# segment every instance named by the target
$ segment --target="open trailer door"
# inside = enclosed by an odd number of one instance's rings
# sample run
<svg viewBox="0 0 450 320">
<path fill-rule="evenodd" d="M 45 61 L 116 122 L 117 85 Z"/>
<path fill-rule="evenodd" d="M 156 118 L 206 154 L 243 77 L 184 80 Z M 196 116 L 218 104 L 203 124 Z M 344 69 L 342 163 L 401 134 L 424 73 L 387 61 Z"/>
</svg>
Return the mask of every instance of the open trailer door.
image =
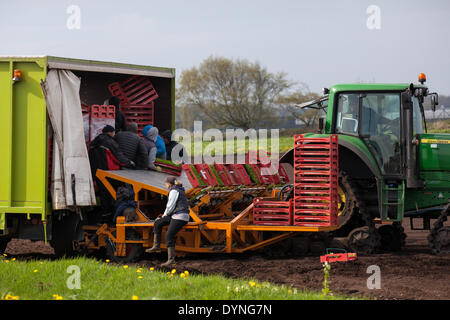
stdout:
<svg viewBox="0 0 450 320">
<path fill-rule="evenodd" d="M 60 70 L 54 69 L 49 71 L 46 80 L 42 82 L 42 86 L 47 106 L 47 109 L 54 134 L 53 165 L 50 190 L 52 195 L 53 209 L 60 210 L 75 206 L 92 206 L 96 204 L 96 200 L 87 149 L 86 147 L 80 97 L 79 93 L 81 80 L 69 70 Z"/>
</svg>

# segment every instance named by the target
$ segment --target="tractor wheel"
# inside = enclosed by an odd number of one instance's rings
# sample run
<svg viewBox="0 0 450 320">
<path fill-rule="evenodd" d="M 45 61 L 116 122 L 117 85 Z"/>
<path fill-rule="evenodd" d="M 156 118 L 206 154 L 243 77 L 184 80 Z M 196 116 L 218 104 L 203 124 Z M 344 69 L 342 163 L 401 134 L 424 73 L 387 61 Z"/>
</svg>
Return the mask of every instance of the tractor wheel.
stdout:
<svg viewBox="0 0 450 320">
<path fill-rule="evenodd" d="M 443 227 L 438 230 L 437 231 L 434 241 L 435 252 L 438 253 L 450 253 L 450 227 Z"/>
<path fill-rule="evenodd" d="M 106 255 L 108 259 L 115 262 L 122 263 L 126 263 L 133 262 L 137 260 L 142 256 L 143 252 L 143 248 L 141 244 L 136 244 L 132 243 L 130 244 L 126 244 L 126 255 L 122 257 L 114 255 L 115 251 L 115 244 L 111 238 L 107 237 L 106 240 Z M 132 230 L 126 230 L 126 239 L 131 240 L 140 240 L 140 236 L 136 231 Z M 114 230 L 111 235 L 116 236 L 116 232 Z"/>
<path fill-rule="evenodd" d="M 384 225 L 378 228 L 378 233 L 380 236 L 380 249 L 383 251 L 395 252 L 400 250 L 405 244 L 405 240 L 406 236 L 401 225 L 399 229 L 399 227 L 393 224 L 394 225 Z"/>
<path fill-rule="evenodd" d="M 377 242 L 373 238 L 370 234 L 369 227 L 365 227 L 357 228 L 352 231 L 348 236 L 347 245 L 350 250 L 359 254 L 366 255 L 373 253 L 375 250 Z"/>
<path fill-rule="evenodd" d="M 345 237 L 352 228 L 348 224 L 353 216 L 355 211 L 356 207 L 357 200 L 355 195 L 357 191 L 351 184 L 349 181 L 350 177 L 344 172 L 340 170 L 339 175 L 338 198 L 338 225 L 339 229 L 336 234 L 344 233 L 340 235 Z"/>
</svg>

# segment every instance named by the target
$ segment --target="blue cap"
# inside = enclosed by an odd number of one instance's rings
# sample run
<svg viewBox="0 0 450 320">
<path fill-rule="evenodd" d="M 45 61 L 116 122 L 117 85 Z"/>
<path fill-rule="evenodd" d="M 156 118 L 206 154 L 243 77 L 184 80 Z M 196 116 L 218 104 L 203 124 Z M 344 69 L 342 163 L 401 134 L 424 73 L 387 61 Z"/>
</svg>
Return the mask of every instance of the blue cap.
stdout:
<svg viewBox="0 0 450 320">
<path fill-rule="evenodd" d="M 146 137 L 149 131 L 153 126 L 152 125 L 148 125 L 144 127 L 142 131 L 142 135 L 145 137 Z"/>
</svg>

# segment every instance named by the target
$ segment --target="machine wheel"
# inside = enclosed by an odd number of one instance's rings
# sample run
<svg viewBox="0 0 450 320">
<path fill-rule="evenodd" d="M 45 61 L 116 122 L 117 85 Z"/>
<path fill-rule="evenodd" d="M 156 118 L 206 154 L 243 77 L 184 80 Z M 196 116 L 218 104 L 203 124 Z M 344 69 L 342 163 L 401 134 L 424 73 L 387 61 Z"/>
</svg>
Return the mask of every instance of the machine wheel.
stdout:
<svg viewBox="0 0 450 320">
<path fill-rule="evenodd" d="M 450 227 L 441 227 L 437 232 L 434 240 L 434 244 L 436 252 L 437 253 L 450 253 Z"/>
<path fill-rule="evenodd" d="M 371 235 L 369 231 L 369 227 L 365 226 L 366 227 L 356 228 L 350 233 L 348 237 L 348 246 L 350 250 L 359 254 L 365 255 L 370 254 L 374 252 L 376 247 L 376 242 Z"/>
<path fill-rule="evenodd" d="M 391 251 L 395 252 L 400 250 L 405 245 L 405 241 L 406 235 L 403 231 L 402 227 L 398 225 L 393 224 L 391 225 L 384 225 L 378 228 L 378 232 L 380 236 L 380 249 L 384 251 Z"/>
<path fill-rule="evenodd" d="M 80 219 L 78 215 L 71 212 L 67 214 L 59 217 L 55 215 L 53 216 L 52 225 L 52 238 L 49 244 L 54 248 L 55 254 L 58 258 L 64 256 L 68 257 L 73 256 L 75 252 L 73 246 L 73 242 L 75 239 L 75 233 L 77 229 Z"/>
<path fill-rule="evenodd" d="M 311 241 L 306 237 L 297 237 L 292 239 L 292 253 L 294 257 L 299 257 L 304 256 L 308 254 Z"/>
<path fill-rule="evenodd" d="M 3 254 L 5 251 L 8 244 L 11 239 L 11 237 L 4 237 L 0 238 L 0 254 Z"/>
<path fill-rule="evenodd" d="M 358 199 L 356 195 L 359 194 L 357 186 L 351 183 L 351 178 L 345 171 L 340 171 L 339 174 L 338 197 L 338 229 L 332 233 L 336 237 L 346 237 L 349 233 L 353 229 L 362 225 L 359 217 L 357 207 Z"/>
<path fill-rule="evenodd" d="M 449 243 L 450 238 L 449 237 L 449 227 L 444 227 L 444 223 L 447 221 L 447 217 L 450 212 L 450 201 L 443 210 L 432 228 L 428 237 L 429 245 L 431 248 L 433 254 L 436 254 L 450 252 Z"/>
<path fill-rule="evenodd" d="M 123 263 L 127 263 L 132 262 L 138 260 L 142 256 L 143 252 L 143 248 L 141 244 L 126 244 L 126 255 L 122 257 L 116 256 L 114 255 L 115 251 L 115 244 L 111 238 L 107 237 L 106 240 L 106 254 L 107 258 L 114 262 Z M 140 240 L 139 234 L 133 230 L 126 230 L 126 239 L 131 240 Z M 116 232 L 114 230 L 111 235 L 116 236 Z"/>
</svg>

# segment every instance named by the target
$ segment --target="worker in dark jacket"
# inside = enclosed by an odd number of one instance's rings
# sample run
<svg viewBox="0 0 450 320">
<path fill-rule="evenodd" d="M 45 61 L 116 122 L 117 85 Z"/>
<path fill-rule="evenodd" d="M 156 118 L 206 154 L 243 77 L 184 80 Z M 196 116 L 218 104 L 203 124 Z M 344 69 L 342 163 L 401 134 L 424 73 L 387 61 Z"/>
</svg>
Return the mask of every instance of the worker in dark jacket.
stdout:
<svg viewBox="0 0 450 320">
<path fill-rule="evenodd" d="M 147 169 L 148 165 L 148 152 L 143 140 L 139 137 L 137 133 L 138 127 L 136 123 L 128 123 L 127 126 L 127 131 L 121 131 L 116 134 L 114 138 L 119 145 L 120 150 L 122 151 L 124 155 L 135 163 L 136 169 L 141 170 Z"/>
<path fill-rule="evenodd" d="M 177 181 L 175 177 L 168 177 L 165 181 L 166 187 L 169 189 L 168 200 L 164 214 L 156 219 L 154 223 L 154 243 L 152 248 L 146 250 L 147 253 L 156 252 L 160 252 L 161 236 L 162 226 L 169 225 L 165 236 L 166 245 L 168 249 L 168 261 L 161 266 L 167 266 L 175 262 L 175 236 L 181 228 L 185 226 L 189 221 L 190 217 L 189 212 L 189 204 L 183 186 Z"/>
<path fill-rule="evenodd" d="M 115 134 L 115 128 L 107 124 L 103 129 L 101 134 L 100 134 L 91 142 L 89 150 L 89 157 L 93 180 L 95 181 L 99 198 L 101 202 L 101 208 L 99 212 L 102 216 L 102 222 L 108 222 L 111 220 L 114 208 L 113 207 L 113 199 L 103 184 L 96 176 L 97 169 L 108 170 L 114 169 L 110 167 L 111 161 L 108 155 L 109 154 L 114 158 L 119 165 L 118 168 L 119 170 L 121 165 L 130 168 L 134 167 L 134 162 L 128 159 L 121 151 L 117 143 L 113 138 Z"/>
<path fill-rule="evenodd" d="M 105 150 L 102 152 L 109 150 L 112 154 L 118 161 L 122 167 L 134 167 L 134 162 L 125 156 L 120 149 L 118 143 L 114 139 L 115 131 L 114 127 L 108 125 L 103 128 L 102 133 L 97 136 L 90 144 L 90 151 L 93 155 L 95 149 L 99 148 Z M 101 168 L 106 170 L 111 169 L 104 165 L 104 161 L 102 166 L 100 164 Z"/>
<path fill-rule="evenodd" d="M 109 99 L 109 105 L 114 105 L 115 107 L 115 131 L 116 133 L 120 131 L 126 131 L 126 119 L 122 112 L 120 110 L 120 102 L 121 104 L 120 98 L 114 96 Z"/>
<path fill-rule="evenodd" d="M 166 159 L 168 160 L 175 161 L 181 163 L 187 163 L 187 158 L 186 160 L 187 155 L 186 151 L 183 146 L 175 141 L 172 140 L 172 131 L 170 130 L 165 130 L 161 135 L 162 138 L 165 144 L 166 150 Z M 174 150 L 175 154 L 172 154 Z"/>
</svg>

